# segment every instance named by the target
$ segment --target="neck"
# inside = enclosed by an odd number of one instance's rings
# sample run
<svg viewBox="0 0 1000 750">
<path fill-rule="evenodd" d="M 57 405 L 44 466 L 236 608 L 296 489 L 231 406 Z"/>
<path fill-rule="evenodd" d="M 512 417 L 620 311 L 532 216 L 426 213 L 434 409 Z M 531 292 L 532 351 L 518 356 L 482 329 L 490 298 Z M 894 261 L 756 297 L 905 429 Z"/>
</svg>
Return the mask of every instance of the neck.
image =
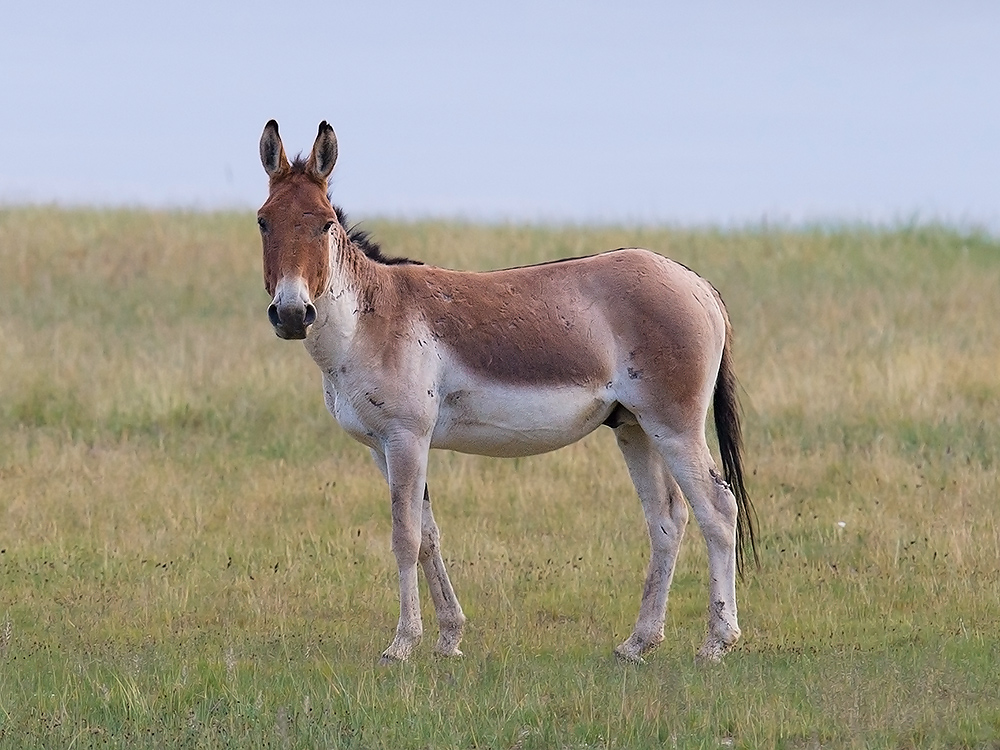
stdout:
<svg viewBox="0 0 1000 750">
<path fill-rule="evenodd" d="M 317 311 L 317 318 L 305 343 L 312 357 L 324 371 L 336 365 L 338 360 L 344 356 L 353 339 L 360 315 L 372 306 L 379 289 L 374 263 L 352 244 L 342 227 L 339 232 L 331 233 L 330 246 L 330 271 L 327 289 L 314 303 Z"/>
</svg>

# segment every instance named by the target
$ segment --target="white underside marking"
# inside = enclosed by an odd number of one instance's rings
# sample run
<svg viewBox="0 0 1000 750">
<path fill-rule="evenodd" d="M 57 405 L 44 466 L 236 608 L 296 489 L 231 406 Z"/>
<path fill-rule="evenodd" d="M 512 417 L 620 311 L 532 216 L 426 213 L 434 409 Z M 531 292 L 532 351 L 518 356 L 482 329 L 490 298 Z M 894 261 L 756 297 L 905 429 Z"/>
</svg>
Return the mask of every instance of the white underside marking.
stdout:
<svg viewBox="0 0 1000 750">
<path fill-rule="evenodd" d="M 516 386 L 502 383 L 476 382 L 475 378 L 449 378 L 452 387 L 441 392 L 438 419 L 432 436 L 431 447 L 489 456 L 506 457 L 531 455 L 551 451 L 576 442 L 602 424 L 614 406 L 614 399 L 605 385 L 591 387 L 575 386 Z"/>
</svg>

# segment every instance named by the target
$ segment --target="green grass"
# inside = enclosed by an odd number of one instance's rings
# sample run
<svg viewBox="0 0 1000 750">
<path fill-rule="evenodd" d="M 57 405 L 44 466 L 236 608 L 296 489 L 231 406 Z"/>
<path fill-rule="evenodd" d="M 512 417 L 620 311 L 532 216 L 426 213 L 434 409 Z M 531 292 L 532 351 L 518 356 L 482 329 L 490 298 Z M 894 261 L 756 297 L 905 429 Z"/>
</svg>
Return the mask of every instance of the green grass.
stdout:
<svg viewBox="0 0 1000 750">
<path fill-rule="evenodd" d="M 266 319 L 256 228 L 251 215 L 33 209 L 0 210 L 0 748 L 325 748 L 988 747 L 1000 747 L 1000 325 L 1000 242 L 939 227 L 710 231 L 501 227 L 371 222 L 386 251 L 455 267 L 490 268 L 639 244 L 696 268 L 723 292 L 735 325 L 737 370 L 742 382 L 750 489 L 760 517 L 762 564 L 739 589 L 744 640 L 722 665 L 705 668 L 693 662 L 705 625 L 705 548 L 693 523 L 678 563 L 663 644 L 641 668 L 618 665 L 610 651 L 633 627 L 648 551 L 641 512 L 609 430 L 546 457 L 504 460 L 433 453 L 429 479 L 453 580 L 469 620 L 461 661 L 431 657 L 435 628 L 429 600 L 424 596 L 425 642 L 408 663 L 388 670 L 374 666 L 399 616 L 386 490 L 366 451 L 343 434 L 323 408 L 318 372 L 300 345 L 275 340 Z"/>
</svg>

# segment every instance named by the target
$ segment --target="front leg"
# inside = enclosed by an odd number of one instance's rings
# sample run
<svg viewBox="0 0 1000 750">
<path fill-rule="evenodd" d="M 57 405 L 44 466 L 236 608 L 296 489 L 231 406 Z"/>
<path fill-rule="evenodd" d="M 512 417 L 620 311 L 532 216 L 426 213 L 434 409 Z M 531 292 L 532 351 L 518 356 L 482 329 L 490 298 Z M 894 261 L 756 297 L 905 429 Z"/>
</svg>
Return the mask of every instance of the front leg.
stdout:
<svg viewBox="0 0 1000 750">
<path fill-rule="evenodd" d="M 426 476 L 428 442 L 408 433 L 387 442 L 384 453 L 387 478 L 390 490 L 392 521 L 392 549 L 397 562 L 399 576 L 400 612 L 395 638 L 382 655 L 380 663 L 387 664 L 407 659 L 420 640 L 422 633 L 417 575 L 417 570 L 422 532 L 422 509 Z"/>
<path fill-rule="evenodd" d="M 420 562 L 423 568 L 437 616 L 440 634 L 434 651 L 443 656 L 461 656 L 460 644 L 466 619 L 456 596 L 445 567 L 440 548 L 440 533 L 432 512 L 428 489 L 425 485 L 423 500 L 422 527 L 422 539 L 419 554 Z"/>
<path fill-rule="evenodd" d="M 440 532 L 433 516 L 428 489 L 425 483 L 422 505 L 421 542 L 418 554 L 418 560 L 424 571 L 432 601 L 436 610 L 440 634 L 434 651 L 443 656 L 461 656 L 460 644 L 466 619 L 454 591 L 443 560 L 440 547 Z M 371 449 L 372 458 L 387 481 L 388 474 L 385 456 L 376 449 Z"/>
</svg>

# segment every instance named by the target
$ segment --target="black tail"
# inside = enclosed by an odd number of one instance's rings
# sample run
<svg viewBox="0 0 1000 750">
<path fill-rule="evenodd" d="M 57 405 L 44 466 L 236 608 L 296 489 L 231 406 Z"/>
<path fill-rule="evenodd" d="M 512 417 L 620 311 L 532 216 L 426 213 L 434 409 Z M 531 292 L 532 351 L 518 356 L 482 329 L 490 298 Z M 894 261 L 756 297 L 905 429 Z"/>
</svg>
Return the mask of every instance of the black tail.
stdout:
<svg viewBox="0 0 1000 750">
<path fill-rule="evenodd" d="M 739 575 L 743 578 L 747 551 L 752 553 L 755 566 L 759 566 L 759 559 L 756 548 L 756 514 L 745 486 L 742 462 L 742 433 L 737 389 L 738 385 L 732 366 L 731 339 L 731 325 L 726 314 L 726 338 L 714 394 L 714 418 L 721 456 L 725 480 L 729 485 L 735 497 L 737 505 L 736 546 L 736 564 Z"/>
</svg>

